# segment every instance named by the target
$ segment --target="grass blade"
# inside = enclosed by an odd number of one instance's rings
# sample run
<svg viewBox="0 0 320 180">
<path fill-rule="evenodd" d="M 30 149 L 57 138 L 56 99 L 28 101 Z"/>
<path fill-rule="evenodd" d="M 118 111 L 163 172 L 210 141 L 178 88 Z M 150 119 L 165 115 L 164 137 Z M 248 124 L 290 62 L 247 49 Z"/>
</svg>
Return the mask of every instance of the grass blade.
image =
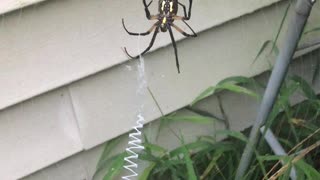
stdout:
<svg viewBox="0 0 320 180">
<path fill-rule="evenodd" d="M 272 47 L 269 53 L 270 55 L 273 52 L 275 52 L 275 54 L 278 54 L 279 52 L 277 45 L 276 45 L 281 31 L 283 27 L 284 23 L 289 11 L 291 5 L 290 1 L 289 3 L 282 18 L 281 22 L 279 27 L 275 38 L 274 41 L 270 40 L 265 41 L 258 52 L 258 53 L 255 58 L 252 64 L 254 64 L 270 43 L 272 46 Z"/>
<path fill-rule="evenodd" d="M 139 178 L 139 180 L 147 180 L 150 174 L 156 165 L 156 163 L 151 163 L 151 165 L 150 165 L 146 168 L 145 169 L 142 173 Z"/>
<path fill-rule="evenodd" d="M 185 122 L 189 122 L 199 124 L 209 124 L 215 121 L 216 119 L 209 117 L 197 115 L 192 115 L 188 116 L 177 116 L 168 118 L 168 120 L 182 122 L 180 121 Z"/>
<path fill-rule="evenodd" d="M 297 162 L 296 161 L 295 166 L 303 171 L 307 177 L 307 179 L 320 179 L 320 173 L 310 165 L 302 160 L 301 160 Z"/>
<path fill-rule="evenodd" d="M 123 153 L 122 153 L 116 156 L 113 161 L 108 164 L 109 166 L 107 170 L 107 172 L 103 179 L 104 180 L 108 180 L 113 179 L 118 175 L 119 175 L 121 171 L 123 168 L 124 163 L 124 159 L 127 155 L 127 153 L 125 152 Z"/>
<path fill-rule="evenodd" d="M 280 33 L 283 27 L 284 23 L 289 11 L 291 4 L 290 0 L 288 4 L 288 5 L 282 18 L 279 28 L 274 41 L 272 48 L 270 52 L 270 53 L 273 52 L 276 46 Z"/>
<path fill-rule="evenodd" d="M 186 148 L 191 151 L 194 152 L 202 151 L 202 150 L 212 147 L 212 144 L 208 142 L 202 141 L 195 141 L 197 142 L 190 143 L 183 146 L 177 148 L 173 150 L 169 153 L 170 155 L 170 157 L 176 157 L 180 155 L 181 154 L 183 154 L 183 148 Z"/>
<path fill-rule="evenodd" d="M 226 78 L 218 83 L 219 84 L 224 84 L 228 82 L 233 82 L 237 84 L 248 84 L 257 85 L 257 83 L 253 78 L 249 78 L 244 76 L 234 76 Z"/>
<path fill-rule="evenodd" d="M 312 100 L 316 100 L 317 98 L 316 94 L 312 88 L 309 84 L 309 83 L 305 81 L 305 80 L 298 76 L 294 75 L 289 79 L 299 84 L 300 88 L 306 96 L 308 99 Z"/>
<path fill-rule="evenodd" d="M 252 91 L 247 88 L 240 86 L 241 85 L 232 84 L 228 82 L 223 84 L 218 84 L 217 86 L 211 87 L 210 87 L 204 91 L 197 97 L 196 96 L 195 100 L 189 105 L 192 106 L 196 103 L 205 98 L 214 94 L 218 90 L 227 90 L 236 93 L 245 94 L 251 96 L 255 98 L 259 98 L 259 97 L 256 93 Z"/>
<path fill-rule="evenodd" d="M 313 28 L 304 32 L 304 35 L 318 31 L 320 31 L 320 27 L 316 27 L 314 28 Z"/>
<path fill-rule="evenodd" d="M 270 40 L 266 40 L 268 41 L 265 41 L 262 45 L 255 58 L 251 65 L 255 64 L 258 59 L 260 56 L 265 50 L 268 46 L 270 44 L 272 44 L 273 46 L 274 42 Z"/>
<path fill-rule="evenodd" d="M 187 167 L 188 179 L 189 180 L 197 180 L 197 178 L 194 167 L 193 166 L 193 162 L 190 157 L 188 149 L 184 146 L 183 145 L 182 151 L 185 162 Z"/>
<path fill-rule="evenodd" d="M 259 97 L 256 93 L 252 91 L 247 88 L 234 84 L 232 84 L 226 83 L 228 84 L 223 84 L 218 86 L 217 88 L 220 90 L 228 90 L 232 92 L 243 94 L 245 94 L 251 96 L 255 98 L 258 98 Z"/>
<path fill-rule="evenodd" d="M 191 102 L 190 106 L 192 106 L 196 103 L 210 96 L 215 93 L 216 88 L 211 86 L 212 87 L 210 87 L 205 90 Z"/>
<path fill-rule="evenodd" d="M 228 130 L 219 130 L 221 131 L 217 131 L 216 134 L 221 135 L 230 136 L 245 142 L 248 142 L 248 140 L 246 136 L 240 132 Z"/>
<path fill-rule="evenodd" d="M 106 164 L 103 162 L 107 160 L 109 155 L 110 155 L 110 152 L 120 143 L 120 139 L 122 138 L 116 138 L 106 143 L 105 147 L 102 154 L 101 155 L 98 163 L 96 169 L 98 169 L 103 168 L 103 164 Z"/>
<path fill-rule="evenodd" d="M 314 84 L 316 79 L 318 79 L 316 78 L 320 76 L 320 61 L 317 61 L 316 67 L 312 77 L 312 84 Z"/>
</svg>

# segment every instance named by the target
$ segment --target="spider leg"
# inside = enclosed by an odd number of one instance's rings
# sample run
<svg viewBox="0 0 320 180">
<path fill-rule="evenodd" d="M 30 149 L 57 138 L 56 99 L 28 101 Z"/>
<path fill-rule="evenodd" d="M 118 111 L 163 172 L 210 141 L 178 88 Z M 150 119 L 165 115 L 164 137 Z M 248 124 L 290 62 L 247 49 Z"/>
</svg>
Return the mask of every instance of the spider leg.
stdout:
<svg viewBox="0 0 320 180">
<path fill-rule="evenodd" d="M 189 5 L 188 18 L 189 20 L 191 18 L 191 14 L 192 4 L 192 0 L 189 0 Z"/>
<path fill-rule="evenodd" d="M 144 8 L 145 6 L 145 11 L 147 19 L 149 19 L 149 21 L 152 17 L 150 14 L 150 12 L 148 8 L 151 4 L 152 4 L 153 0 L 151 0 L 147 5 L 146 0 L 143 0 Z"/>
<path fill-rule="evenodd" d="M 134 57 L 129 54 L 125 46 L 123 49 L 123 50 L 126 54 L 126 55 L 132 59 L 134 59 Z"/>
<path fill-rule="evenodd" d="M 192 30 L 190 26 L 188 26 L 191 30 L 193 33 L 194 34 L 189 34 L 184 31 L 180 28 L 174 24 L 172 22 L 171 26 L 175 28 L 176 30 L 182 34 L 187 37 L 197 37 L 197 34 Z"/>
<path fill-rule="evenodd" d="M 182 22 L 186 24 L 186 25 L 192 32 L 195 36 L 193 37 L 197 37 L 197 35 L 193 29 L 191 27 L 186 21 L 182 20 Z"/>
<path fill-rule="evenodd" d="M 188 16 L 186 10 L 186 6 L 183 4 L 179 2 L 177 3 L 182 6 L 184 11 L 184 20 L 189 20 L 191 16 L 192 2 L 192 0 L 189 0 L 189 5 Z"/>
<path fill-rule="evenodd" d="M 176 44 L 172 31 L 171 27 L 172 26 L 168 25 L 168 28 L 171 39 L 174 49 L 176 61 L 176 65 L 178 72 L 179 74 L 180 72 L 180 68 L 179 64 L 178 55 Z"/>
<path fill-rule="evenodd" d="M 157 26 L 155 30 L 152 38 L 150 42 L 148 47 L 140 54 L 136 56 L 131 56 L 126 49 L 125 47 L 124 49 L 125 53 L 131 58 L 133 59 L 136 58 L 140 58 L 138 57 L 143 55 L 150 50 L 153 45 L 157 35 L 159 31 L 159 26 Z"/>
<path fill-rule="evenodd" d="M 187 17 L 186 6 L 185 5 L 179 2 L 177 3 L 183 7 L 184 15 L 184 16 L 187 20 L 188 15 Z"/>
<path fill-rule="evenodd" d="M 124 20 L 125 19 L 122 19 L 122 23 L 123 27 L 128 34 L 131 35 L 137 36 L 141 35 L 139 36 L 144 36 L 150 34 L 157 26 L 158 22 L 153 25 L 147 32 L 139 33 L 135 33 L 128 31 L 129 30 L 125 27 Z"/>
<path fill-rule="evenodd" d="M 197 34 L 195 32 L 188 23 L 183 20 L 181 21 L 186 24 L 187 27 L 191 30 L 194 35 L 193 37 L 197 37 Z"/>
</svg>

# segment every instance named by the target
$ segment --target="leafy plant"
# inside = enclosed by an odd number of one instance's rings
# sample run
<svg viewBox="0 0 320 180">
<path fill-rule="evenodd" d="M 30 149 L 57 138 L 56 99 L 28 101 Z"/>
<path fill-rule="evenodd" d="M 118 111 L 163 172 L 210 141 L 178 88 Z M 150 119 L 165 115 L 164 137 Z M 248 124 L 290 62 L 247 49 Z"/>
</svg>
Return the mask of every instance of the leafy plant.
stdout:
<svg viewBox="0 0 320 180">
<path fill-rule="evenodd" d="M 310 177 L 320 177 L 320 167 L 315 166 L 319 161 L 313 157 L 319 157 L 320 151 L 319 147 L 320 129 L 320 100 L 307 82 L 298 76 L 292 76 L 287 78 L 281 89 L 280 94 L 268 122 L 267 127 L 271 128 L 284 148 L 288 152 L 288 156 L 280 156 L 274 155 L 266 141 L 262 139 L 256 150 L 255 156 L 244 179 L 262 179 L 265 177 L 275 177 L 281 179 L 288 179 L 291 166 L 296 168 L 299 178 L 304 179 L 310 179 Z M 150 143 L 146 136 L 144 144 L 145 150 L 139 154 L 139 159 L 150 164 L 139 176 L 139 180 L 178 179 L 199 179 L 203 180 L 216 179 L 233 179 L 241 156 L 242 150 L 247 142 L 248 129 L 243 132 L 237 132 L 229 130 L 220 130 L 209 136 L 201 136 L 195 142 L 185 143 L 182 136 L 173 135 L 180 139 L 181 146 L 171 150 L 165 148 L 155 144 Z M 194 105 L 203 99 L 220 91 L 225 90 L 244 95 L 248 95 L 259 99 L 260 95 L 248 87 L 264 87 L 252 78 L 240 77 L 238 76 L 225 79 L 215 86 L 209 87 L 190 104 Z M 105 169 L 105 174 L 104 179 L 111 179 L 120 173 L 121 167 L 123 163 L 123 153 L 108 159 L 106 157 L 110 150 L 110 145 L 115 145 L 117 141 L 113 141 L 106 147 L 101 159 L 106 159 L 99 161 L 98 169 Z M 172 121 L 185 121 L 197 124 L 209 123 L 216 120 L 210 117 L 201 115 L 179 116 L 176 113 L 163 117 L 169 124 Z M 297 93 L 301 93 L 307 99 L 301 103 L 294 106 L 290 105 L 290 98 Z M 223 141 L 216 141 L 216 136 L 226 137 Z M 283 160 L 287 163 L 281 167 L 277 161 Z M 103 164 L 105 165 L 108 160 L 108 168 L 102 168 Z"/>
</svg>

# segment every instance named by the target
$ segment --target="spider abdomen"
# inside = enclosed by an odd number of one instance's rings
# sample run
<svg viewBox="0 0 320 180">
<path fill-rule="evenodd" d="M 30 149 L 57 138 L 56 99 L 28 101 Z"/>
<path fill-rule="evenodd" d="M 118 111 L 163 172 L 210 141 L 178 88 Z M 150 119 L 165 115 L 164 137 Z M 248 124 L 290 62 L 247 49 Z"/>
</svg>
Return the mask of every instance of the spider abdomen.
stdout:
<svg viewBox="0 0 320 180">
<path fill-rule="evenodd" d="M 172 17 L 176 15 L 178 10 L 178 1 L 176 0 L 159 0 L 159 19 L 161 23 L 160 29 L 162 32 L 166 32 L 168 24 L 171 24 L 174 20 Z"/>
</svg>

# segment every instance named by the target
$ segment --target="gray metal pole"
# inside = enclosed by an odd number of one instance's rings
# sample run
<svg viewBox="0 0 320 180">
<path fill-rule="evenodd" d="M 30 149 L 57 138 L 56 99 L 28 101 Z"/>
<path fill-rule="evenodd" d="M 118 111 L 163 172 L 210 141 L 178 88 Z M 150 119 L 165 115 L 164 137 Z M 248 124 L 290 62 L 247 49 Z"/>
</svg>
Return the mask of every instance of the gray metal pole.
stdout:
<svg viewBox="0 0 320 180">
<path fill-rule="evenodd" d="M 235 179 L 238 180 L 242 179 L 250 163 L 253 151 L 253 149 L 256 145 L 259 138 L 259 131 L 260 127 L 264 124 L 268 117 L 276 100 L 279 90 L 287 72 L 289 64 L 293 56 L 301 35 L 315 0 L 298 0 L 296 4 L 295 11 L 289 25 L 284 45 L 278 56 L 270 78 L 259 109 L 256 120 L 253 126 L 250 134 L 249 141 L 245 148 L 241 158 L 239 166 L 236 174 Z"/>
</svg>

